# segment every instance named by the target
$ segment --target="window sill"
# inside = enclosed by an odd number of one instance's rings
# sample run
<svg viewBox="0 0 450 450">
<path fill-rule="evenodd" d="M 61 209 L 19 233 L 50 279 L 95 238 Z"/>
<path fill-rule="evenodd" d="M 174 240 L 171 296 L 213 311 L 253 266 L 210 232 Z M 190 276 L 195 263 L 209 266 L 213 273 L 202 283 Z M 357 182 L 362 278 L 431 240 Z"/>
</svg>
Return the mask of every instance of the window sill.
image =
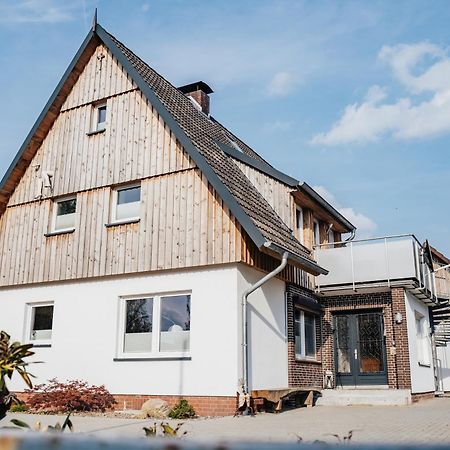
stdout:
<svg viewBox="0 0 450 450">
<path fill-rule="evenodd" d="M 312 358 L 296 356 L 295 359 L 296 362 L 306 363 L 319 364 L 320 364 L 321 366 L 322 362 L 314 358 Z"/>
<path fill-rule="evenodd" d="M 118 221 L 110 223 L 105 224 L 105 228 L 109 228 L 122 225 L 134 224 L 139 223 L 141 219 L 139 218 L 135 218 L 133 219 L 129 219 L 121 221 Z"/>
<path fill-rule="evenodd" d="M 113 358 L 113 362 L 132 361 L 155 361 L 178 360 L 190 360 L 192 359 L 190 355 L 182 354 L 176 354 L 172 355 L 165 355 L 133 356 L 129 355 L 125 356 L 125 355 L 118 357 Z"/>
<path fill-rule="evenodd" d="M 47 233 L 44 234 L 45 237 L 49 237 L 61 235 L 74 233 L 75 229 L 76 228 L 70 228 L 72 229 L 59 230 Z"/>
<path fill-rule="evenodd" d="M 86 133 L 87 136 L 91 136 L 104 133 L 106 130 L 106 128 L 104 128 L 100 130 L 97 130 Z"/>
<path fill-rule="evenodd" d="M 32 344 L 34 348 L 49 348 L 53 345 L 49 342 L 43 342 L 29 341 L 28 344 Z"/>
<path fill-rule="evenodd" d="M 431 368 L 431 364 L 430 363 L 418 362 L 418 365 L 421 367 Z"/>
</svg>

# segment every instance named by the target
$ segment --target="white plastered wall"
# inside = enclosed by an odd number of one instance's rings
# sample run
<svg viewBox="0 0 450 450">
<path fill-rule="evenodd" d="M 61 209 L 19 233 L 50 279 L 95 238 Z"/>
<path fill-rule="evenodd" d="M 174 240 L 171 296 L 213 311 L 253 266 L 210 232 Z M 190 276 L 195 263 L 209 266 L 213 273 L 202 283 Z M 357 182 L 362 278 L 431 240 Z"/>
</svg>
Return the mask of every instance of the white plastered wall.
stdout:
<svg viewBox="0 0 450 450">
<path fill-rule="evenodd" d="M 9 289 L 0 289 L 0 330 L 6 330 L 14 339 L 22 341 L 27 334 L 23 327 L 28 302 L 54 301 L 54 314 L 52 344 L 50 348 L 37 348 L 34 360 L 44 363 L 29 366 L 30 371 L 37 376 L 37 383 L 56 377 L 60 380 L 81 379 L 93 384 L 104 384 L 114 394 L 198 395 L 235 396 L 238 376 L 238 320 L 239 308 L 237 280 L 242 284 L 236 264 L 205 269 L 162 272 L 155 274 L 107 278 L 89 281 L 54 283 Z M 178 291 L 191 291 L 191 360 L 163 360 L 115 361 L 118 329 L 118 304 L 120 296 L 175 292 Z M 11 388 L 20 392 L 25 387 L 20 379 L 14 379 Z"/>
<path fill-rule="evenodd" d="M 412 389 L 412 393 L 418 393 L 431 392 L 435 390 L 434 371 L 432 359 L 432 352 L 431 339 L 429 335 L 430 328 L 428 308 L 421 300 L 416 298 L 412 293 L 405 291 L 406 315 L 408 334 L 409 350 L 411 377 Z M 418 343 L 416 333 L 416 325 L 415 320 L 416 312 L 424 317 L 424 328 L 427 334 L 426 347 L 428 354 L 429 365 L 423 365 L 419 359 L 419 354 Z"/>
<path fill-rule="evenodd" d="M 439 374 L 442 385 L 444 392 L 450 392 L 450 343 L 446 343 L 448 344 L 444 347 L 437 347 L 437 357 L 440 361 L 439 370 Z"/>
<path fill-rule="evenodd" d="M 249 389 L 263 389 L 284 388 L 288 387 L 288 351 L 286 331 L 285 283 L 275 277 L 253 293 L 248 298 L 249 372 Z M 238 279 L 238 287 L 239 297 L 249 287 L 263 277 L 266 274 L 241 264 Z"/>
</svg>

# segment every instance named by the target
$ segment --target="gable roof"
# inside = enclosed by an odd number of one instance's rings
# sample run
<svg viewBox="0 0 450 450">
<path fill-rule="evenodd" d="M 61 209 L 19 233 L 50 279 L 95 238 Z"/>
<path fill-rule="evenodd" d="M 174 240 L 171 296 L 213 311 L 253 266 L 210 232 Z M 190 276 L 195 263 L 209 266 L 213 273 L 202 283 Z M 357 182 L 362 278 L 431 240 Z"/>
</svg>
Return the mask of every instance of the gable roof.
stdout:
<svg viewBox="0 0 450 450">
<path fill-rule="evenodd" d="M 291 260 L 312 274 L 327 274 L 326 270 L 317 265 L 310 256 L 310 252 L 295 239 L 292 232 L 229 156 L 219 147 L 218 142 L 231 146 L 234 140 L 225 128 L 196 109 L 185 95 L 156 72 L 124 45 L 96 23 L 94 29 L 90 31 L 25 141 L 0 184 L 0 215 L 4 210 L 9 198 L 56 117 L 65 98 L 98 44 L 103 43 L 118 61 L 174 134 L 191 158 L 203 173 L 256 246 L 261 250 L 277 256 L 287 251 Z M 263 163 L 268 164 L 241 141 L 237 145 L 250 157 Z"/>
</svg>

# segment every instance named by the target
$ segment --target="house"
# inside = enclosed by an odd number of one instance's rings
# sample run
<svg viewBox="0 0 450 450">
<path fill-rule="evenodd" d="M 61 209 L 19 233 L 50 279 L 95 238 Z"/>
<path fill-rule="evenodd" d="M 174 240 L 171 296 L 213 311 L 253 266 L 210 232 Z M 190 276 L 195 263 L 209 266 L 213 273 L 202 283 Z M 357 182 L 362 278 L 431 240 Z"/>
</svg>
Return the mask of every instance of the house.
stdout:
<svg viewBox="0 0 450 450">
<path fill-rule="evenodd" d="M 338 243 L 334 248 L 322 244 L 314 251 L 318 263 L 329 269 L 329 275 L 318 277 L 316 291 L 323 297 L 319 300 L 324 306 L 323 337 L 324 355 L 323 360 L 324 370 L 333 376 L 334 386 L 342 388 L 337 391 L 324 391 L 323 404 L 356 404 L 360 403 L 405 404 L 423 398 L 434 397 L 436 388 L 433 338 L 431 332 L 431 308 L 437 304 L 432 259 L 428 245 L 422 245 L 414 235 L 400 235 Z"/>
<path fill-rule="evenodd" d="M 0 327 L 17 339 L 34 343 L 40 364 L 31 368 L 39 382 L 51 379 L 83 379 L 93 384 L 104 384 L 115 395 L 120 408 L 138 408 L 150 396 L 173 402 L 186 397 L 200 415 L 231 415 L 236 410 L 236 393 L 249 394 L 256 390 L 296 387 L 378 387 L 381 394 L 398 393 L 404 399 L 434 392 L 433 364 L 427 349 L 428 305 L 434 302 L 431 271 L 425 249 L 411 236 L 371 243 L 354 242 L 355 227 L 307 184 L 277 170 L 209 114 L 212 90 L 203 80 L 176 88 L 95 22 L 0 184 Z M 19 380 L 12 380 L 15 391 L 24 389 Z"/>
</svg>

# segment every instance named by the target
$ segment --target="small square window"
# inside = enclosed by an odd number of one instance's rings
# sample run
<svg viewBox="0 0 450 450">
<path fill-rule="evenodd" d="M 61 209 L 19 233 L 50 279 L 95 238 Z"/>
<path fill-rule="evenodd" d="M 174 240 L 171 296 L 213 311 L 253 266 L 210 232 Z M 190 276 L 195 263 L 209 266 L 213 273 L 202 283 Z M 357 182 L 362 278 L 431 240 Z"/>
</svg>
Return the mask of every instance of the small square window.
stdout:
<svg viewBox="0 0 450 450">
<path fill-rule="evenodd" d="M 92 125 L 91 130 L 92 132 L 101 131 L 105 130 L 106 126 L 107 107 L 106 103 L 102 103 L 102 104 L 95 105 L 93 108 L 92 117 Z"/>
<path fill-rule="evenodd" d="M 53 222 L 52 231 L 61 231 L 72 230 L 75 228 L 76 214 L 76 205 L 77 203 L 76 198 L 71 198 L 69 199 L 59 200 L 54 202 L 53 209 Z"/>
<path fill-rule="evenodd" d="M 140 215 L 141 199 L 141 186 L 133 186 L 124 188 L 116 189 L 113 194 L 112 217 L 112 222 L 122 222 L 135 219 L 139 219 Z"/>
<path fill-rule="evenodd" d="M 53 304 L 41 304 L 37 305 L 29 305 L 30 311 L 29 315 L 30 317 L 30 321 L 28 338 L 30 341 L 43 344 L 50 343 L 52 337 L 53 317 L 54 308 Z"/>
</svg>

